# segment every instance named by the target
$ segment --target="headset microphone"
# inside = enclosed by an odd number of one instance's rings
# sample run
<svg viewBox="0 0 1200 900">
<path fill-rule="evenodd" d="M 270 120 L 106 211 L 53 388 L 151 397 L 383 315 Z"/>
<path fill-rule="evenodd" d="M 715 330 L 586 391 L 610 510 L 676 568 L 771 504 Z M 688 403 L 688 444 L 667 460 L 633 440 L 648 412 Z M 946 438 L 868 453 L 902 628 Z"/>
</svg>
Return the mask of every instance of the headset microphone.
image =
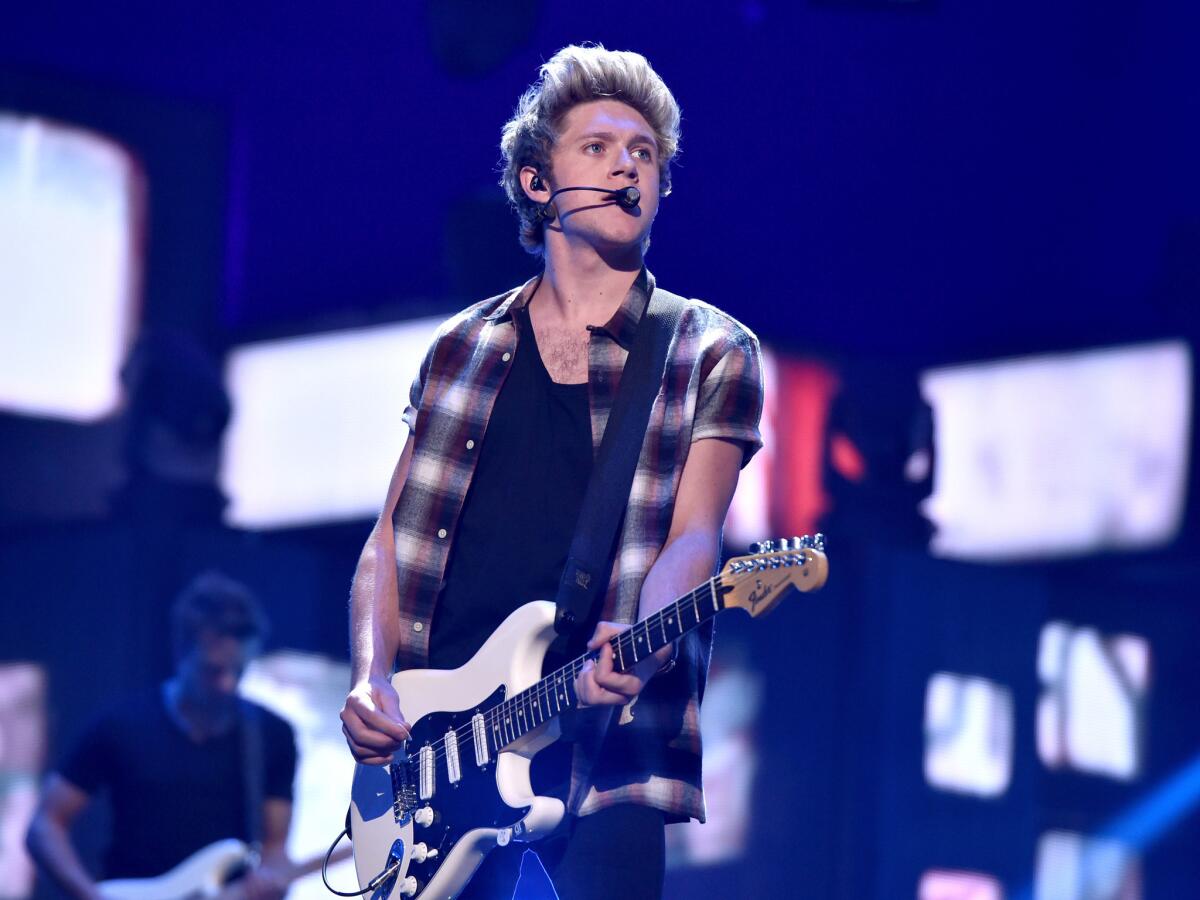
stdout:
<svg viewBox="0 0 1200 900">
<path fill-rule="evenodd" d="M 623 208 L 629 210 L 637 208 L 640 203 L 641 194 L 638 188 L 632 185 L 624 188 L 614 190 L 606 188 L 583 186 L 565 187 L 553 191 L 548 199 L 542 206 L 538 215 L 545 220 L 553 220 L 557 214 L 552 204 L 555 199 L 559 194 L 572 191 L 593 191 L 605 194 Z"/>
</svg>

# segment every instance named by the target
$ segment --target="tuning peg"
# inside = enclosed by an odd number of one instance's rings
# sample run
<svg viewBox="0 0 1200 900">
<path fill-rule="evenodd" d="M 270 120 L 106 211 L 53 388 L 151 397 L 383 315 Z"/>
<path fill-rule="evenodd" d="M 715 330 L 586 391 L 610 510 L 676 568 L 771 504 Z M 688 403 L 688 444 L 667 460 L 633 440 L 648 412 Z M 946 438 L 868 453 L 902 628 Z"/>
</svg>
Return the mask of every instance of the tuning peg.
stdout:
<svg viewBox="0 0 1200 900">
<path fill-rule="evenodd" d="M 797 543 L 797 549 L 813 549 L 821 551 L 825 550 L 825 537 L 821 532 L 814 535 L 807 535 L 794 539 Z"/>
</svg>

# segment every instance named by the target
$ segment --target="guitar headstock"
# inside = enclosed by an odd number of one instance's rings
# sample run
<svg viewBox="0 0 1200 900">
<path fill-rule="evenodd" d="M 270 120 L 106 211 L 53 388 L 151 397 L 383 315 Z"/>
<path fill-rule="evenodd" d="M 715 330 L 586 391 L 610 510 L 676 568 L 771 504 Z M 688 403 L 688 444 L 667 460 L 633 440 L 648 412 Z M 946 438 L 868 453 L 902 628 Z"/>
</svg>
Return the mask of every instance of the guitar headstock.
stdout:
<svg viewBox="0 0 1200 900">
<path fill-rule="evenodd" d="M 772 610 L 790 588 L 803 592 L 814 591 L 823 586 L 827 578 L 828 568 L 823 534 L 756 543 L 751 546 L 751 554 L 730 559 L 720 574 L 721 586 L 727 590 L 724 596 L 725 608 L 742 608 L 755 618 Z"/>
</svg>

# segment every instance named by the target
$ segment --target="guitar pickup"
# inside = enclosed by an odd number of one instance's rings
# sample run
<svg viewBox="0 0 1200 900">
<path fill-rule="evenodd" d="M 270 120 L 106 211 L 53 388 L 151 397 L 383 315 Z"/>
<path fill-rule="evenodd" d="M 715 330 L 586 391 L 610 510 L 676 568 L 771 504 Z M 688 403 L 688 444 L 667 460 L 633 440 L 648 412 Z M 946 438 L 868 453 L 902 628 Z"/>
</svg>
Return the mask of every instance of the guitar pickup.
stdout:
<svg viewBox="0 0 1200 900">
<path fill-rule="evenodd" d="M 427 744 L 420 748 L 418 762 L 419 777 L 418 792 L 420 800 L 427 801 L 434 796 L 436 777 L 434 748 Z"/>
<path fill-rule="evenodd" d="M 476 766 L 483 768 L 490 760 L 485 719 L 482 713 L 477 713 L 472 716 L 471 723 L 474 746 Z"/>
<path fill-rule="evenodd" d="M 451 784 L 457 784 L 462 777 L 457 736 L 456 731 L 452 727 L 446 734 L 444 738 L 448 779 Z"/>
</svg>

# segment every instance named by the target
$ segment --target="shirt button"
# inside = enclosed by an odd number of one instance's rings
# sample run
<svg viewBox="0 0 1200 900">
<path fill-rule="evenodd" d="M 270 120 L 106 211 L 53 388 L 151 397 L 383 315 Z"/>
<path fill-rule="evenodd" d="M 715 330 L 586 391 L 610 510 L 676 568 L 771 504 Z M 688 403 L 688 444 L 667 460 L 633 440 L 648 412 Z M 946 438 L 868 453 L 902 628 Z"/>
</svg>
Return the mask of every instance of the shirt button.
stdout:
<svg viewBox="0 0 1200 900">
<path fill-rule="evenodd" d="M 413 624 L 413 632 L 419 633 L 423 631 L 423 622 L 418 621 Z"/>
<path fill-rule="evenodd" d="M 448 531 L 444 528 L 440 528 L 437 533 L 437 537 L 440 539 L 446 539 Z"/>
<path fill-rule="evenodd" d="M 510 352 L 505 352 L 502 356 L 502 361 L 506 362 L 510 360 L 512 355 Z"/>
<path fill-rule="evenodd" d="M 470 450 L 474 448 L 475 444 L 474 439 L 468 439 L 465 445 L 467 450 Z"/>
</svg>

